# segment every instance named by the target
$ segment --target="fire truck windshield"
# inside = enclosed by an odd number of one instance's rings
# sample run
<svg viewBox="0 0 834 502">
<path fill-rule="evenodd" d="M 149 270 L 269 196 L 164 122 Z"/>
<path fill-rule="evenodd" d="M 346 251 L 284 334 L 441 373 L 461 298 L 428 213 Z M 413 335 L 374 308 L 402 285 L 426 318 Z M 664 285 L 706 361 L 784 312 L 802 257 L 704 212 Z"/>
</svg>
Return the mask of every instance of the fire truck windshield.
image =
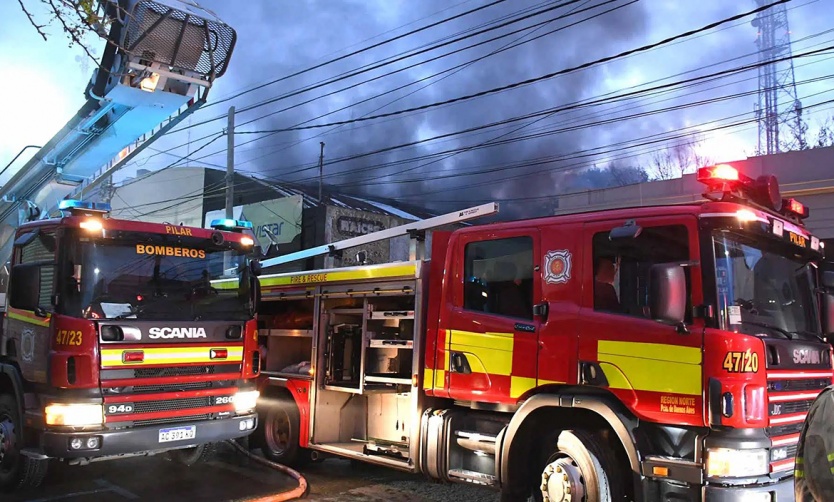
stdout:
<svg viewBox="0 0 834 502">
<path fill-rule="evenodd" d="M 144 236 L 144 239 L 81 239 L 65 250 L 64 275 L 59 311 L 66 315 L 95 319 L 201 320 L 245 320 L 251 317 L 251 294 L 244 250 L 217 247 L 204 239 L 182 238 L 175 242 Z"/>
<path fill-rule="evenodd" d="M 821 334 L 815 291 L 816 276 L 815 268 L 810 265 L 810 259 L 787 244 L 773 243 L 728 232 L 717 232 L 714 237 L 716 280 L 720 327 L 726 330 L 760 336 L 770 336 L 790 338 L 819 338 Z"/>
</svg>

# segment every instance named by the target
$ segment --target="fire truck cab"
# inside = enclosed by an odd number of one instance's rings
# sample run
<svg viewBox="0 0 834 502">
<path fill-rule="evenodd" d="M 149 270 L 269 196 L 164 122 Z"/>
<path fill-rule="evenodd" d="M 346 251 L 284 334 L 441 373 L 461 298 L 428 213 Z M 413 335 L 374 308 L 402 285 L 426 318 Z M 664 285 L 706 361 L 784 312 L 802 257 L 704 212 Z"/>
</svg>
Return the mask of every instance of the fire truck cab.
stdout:
<svg viewBox="0 0 834 502">
<path fill-rule="evenodd" d="M 630 208 L 476 226 L 433 234 L 431 260 L 263 276 L 259 322 L 265 350 L 261 387 L 259 444 L 268 457 L 293 464 L 330 454 L 424 474 L 443 481 L 479 483 L 500 489 L 505 500 L 595 500 L 767 501 L 793 498 L 794 453 L 807 410 L 818 393 L 832 382 L 831 348 L 824 337 L 830 328 L 832 295 L 823 288 L 823 245 L 801 224 L 809 210 L 796 200 L 782 198 L 775 177 L 748 178 L 728 164 L 699 169 L 698 177 L 706 186 L 704 202 L 670 206 Z"/>
<path fill-rule="evenodd" d="M 26 223 L 17 229 L 13 248 L 7 310 L 0 342 L 0 492 L 41 483 L 51 458 L 74 464 L 167 452 L 172 459 L 190 465 L 206 457 L 213 443 L 249 435 L 257 426 L 255 407 L 258 394 L 254 380 L 259 369 L 256 333 L 257 266 L 248 259 L 255 241 L 228 222 L 218 221 L 216 230 L 106 218 L 108 205 L 67 200 L 61 203 L 62 217 Z"/>
</svg>

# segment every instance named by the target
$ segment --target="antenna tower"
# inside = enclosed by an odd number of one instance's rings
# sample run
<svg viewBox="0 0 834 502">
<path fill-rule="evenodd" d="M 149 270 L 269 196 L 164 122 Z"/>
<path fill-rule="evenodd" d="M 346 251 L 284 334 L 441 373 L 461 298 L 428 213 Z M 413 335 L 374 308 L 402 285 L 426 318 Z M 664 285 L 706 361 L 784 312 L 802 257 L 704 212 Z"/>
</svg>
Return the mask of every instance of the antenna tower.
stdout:
<svg viewBox="0 0 834 502">
<path fill-rule="evenodd" d="M 786 5 L 783 3 L 757 13 L 751 24 L 758 29 L 756 43 L 759 53 L 759 62 L 764 64 L 758 68 L 758 102 L 755 108 L 758 125 L 758 154 L 771 154 L 790 149 L 806 149 L 805 131 L 807 127 L 802 121 L 802 106 L 796 91 L 793 60 L 789 59 L 785 61 L 775 61 L 791 56 L 791 40 Z M 771 0 L 755 0 L 760 7 L 768 4 Z"/>
</svg>

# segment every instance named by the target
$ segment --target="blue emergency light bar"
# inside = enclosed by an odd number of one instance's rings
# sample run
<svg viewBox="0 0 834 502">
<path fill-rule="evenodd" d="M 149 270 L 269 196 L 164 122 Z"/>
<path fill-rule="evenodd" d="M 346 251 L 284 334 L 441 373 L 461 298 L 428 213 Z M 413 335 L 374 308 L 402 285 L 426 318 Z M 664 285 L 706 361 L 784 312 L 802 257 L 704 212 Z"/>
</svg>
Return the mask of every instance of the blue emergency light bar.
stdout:
<svg viewBox="0 0 834 502">
<path fill-rule="evenodd" d="M 238 220 L 226 218 L 227 219 L 216 219 L 211 221 L 210 226 L 216 230 L 237 231 L 249 230 L 253 229 L 253 225 L 250 221 Z"/>
<path fill-rule="evenodd" d="M 59 202 L 58 207 L 59 211 L 69 211 L 76 210 L 80 211 L 103 212 L 109 213 L 111 210 L 111 206 L 109 203 L 82 201 L 70 199 L 66 199 Z"/>
</svg>

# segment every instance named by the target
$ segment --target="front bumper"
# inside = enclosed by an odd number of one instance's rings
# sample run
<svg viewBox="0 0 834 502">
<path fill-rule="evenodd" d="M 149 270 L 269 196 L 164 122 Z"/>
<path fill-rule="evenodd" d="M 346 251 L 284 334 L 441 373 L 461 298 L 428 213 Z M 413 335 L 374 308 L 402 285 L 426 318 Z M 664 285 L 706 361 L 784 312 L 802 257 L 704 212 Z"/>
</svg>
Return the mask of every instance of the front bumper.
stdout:
<svg viewBox="0 0 834 502">
<path fill-rule="evenodd" d="M 92 458 L 164 451 L 243 437 L 253 432 L 257 426 L 257 413 L 247 414 L 230 418 L 129 428 L 117 430 L 70 432 L 44 431 L 40 438 L 40 447 L 43 454 L 49 457 L 67 459 Z M 196 426 L 196 434 L 195 438 L 159 443 L 159 430 L 186 426 Z M 75 450 L 70 448 L 70 441 L 75 438 L 88 438 L 95 435 L 101 439 L 98 449 Z M 255 426 L 241 431 L 241 421 L 254 419 Z"/>
<path fill-rule="evenodd" d="M 703 488 L 703 500 L 706 502 L 783 502 L 795 500 L 794 487 L 794 479 L 792 476 L 783 479 L 772 484 L 747 487 L 739 487 L 708 485 Z"/>
</svg>

